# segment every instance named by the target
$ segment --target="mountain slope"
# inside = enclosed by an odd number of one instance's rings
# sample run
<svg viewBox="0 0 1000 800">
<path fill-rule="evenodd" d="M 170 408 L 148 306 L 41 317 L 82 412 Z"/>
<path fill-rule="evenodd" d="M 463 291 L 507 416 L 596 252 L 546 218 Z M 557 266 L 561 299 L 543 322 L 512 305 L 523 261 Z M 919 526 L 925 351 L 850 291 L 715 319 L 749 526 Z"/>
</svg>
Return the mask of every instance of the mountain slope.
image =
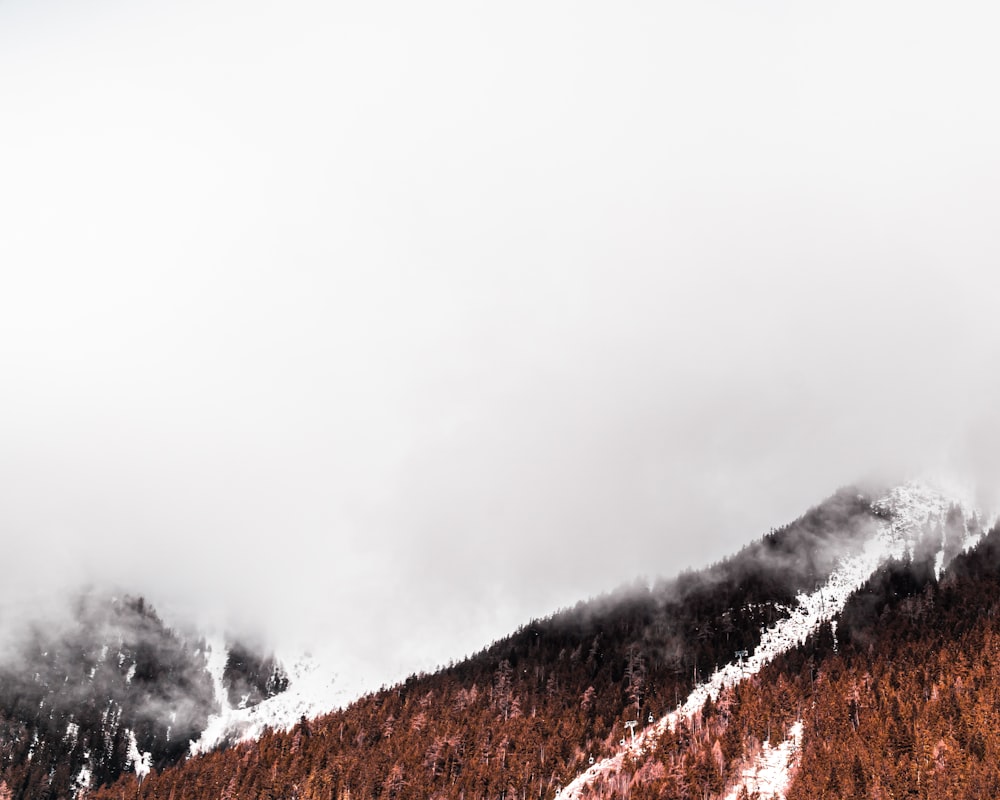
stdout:
<svg viewBox="0 0 1000 800">
<path fill-rule="evenodd" d="M 210 671 L 211 653 L 203 640 L 188 640 L 167 627 L 143 598 L 116 598 L 89 591 L 74 598 L 62 619 L 35 621 L 9 632 L 0 656 L 0 779 L 15 797 L 69 796 L 113 780 L 126 770 L 140 777 L 186 758 L 193 740 L 199 739 L 220 706 L 219 695 L 244 694 L 246 703 L 257 703 L 281 691 L 288 684 L 280 665 L 240 644 L 230 645 L 214 679 Z"/>
<path fill-rule="evenodd" d="M 771 625 L 794 617 L 799 595 L 818 592 L 846 557 L 859 557 L 884 522 L 885 511 L 874 507 L 872 499 L 853 489 L 842 491 L 791 525 L 771 533 L 715 567 L 652 586 L 638 585 L 531 624 L 475 656 L 433 675 L 415 676 L 396 688 L 363 697 L 347 709 L 300 724 L 287 734 L 267 733 L 257 742 L 206 754 L 178 768 L 151 775 L 142 790 L 148 797 L 197 797 L 207 784 L 250 796 L 479 797 L 550 796 L 581 771 L 587 760 L 615 753 L 623 722 L 630 718 L 660 717 L 740 649 L 756 652 Z"/>
<path fill-rule="evenodd" d="M 865 676 L 877 669 L 894 686 L 906 681 L 883 656 L 912 640 L 939 659 L 950 637 L 951 614 L 961 607 L 966 627 L 981 626 L 960 643 L 960 681 L 984 681 L 982 659 L 991 652 L 992 621 L 970 612 L 978 591 L 998 596 L 998 532 L 983 537 L 983 520 L 948 496 L 911 484 L 873 498 L 852 488 L 838 493 L 793 523 L 770 533 L 718 565 L 651 586 L 638 584 L 531 624 L 458 664 L 361 698 L 349 707 L 222 749 L 209 749 L 177 766 L 153 767 L 138 786 L 135 773 L 87 793 L 95 800 L 137 793 L 152 800 L 218 797 L 305 798 L 441 798 L 730 797 L 739 800 L 757 790 L 798 798 L 853 796 L 836 787 L 903 787 L 903 773 L 874 754 L 846 765 L 827 753 L 828 715 L 836 715 L 839 735 L 878 723 L 878 716 L 865 717 L 864 702 L 895 723 L 887 750 L 897 761 L 911 752 L 903 708 L 915 719 L 950 679 L 947 664 L 921 695 L 891 704 L 891 693 Z M 994 751 L 970 734 L 931 747 L 942 758 L 972 743 L 986 755 Z M 967 695 L 948 719 L 977 730 L 962 714 L 981 713 Z M 243 734 L 257 734 L 261 727 L 247 714 Z M 9 785 L 15 797 L 28 797 L 23 784 Z M 924 763 L 917 795 L 928 787 Z M 936 629 L 925 634 L 916 626 L 930 620 Z M 858 737 L 842 745 L 856 755 Z"/>
<path fill-rule="evenodd" d="M 822 586 L 814 591 L 797 595 L 792 615 L 778 620 L 763 633 L 754 653 L 740 653 L 735 660 L 718 669 L 703 683 L 697 686 L 676 710 L 654 721 L 636 737 L 621 741 L 622 751 L 591 766 L 557 795 L 562 800 L 586 797 L 588 787 L 596 782 L 605 782 L 621 769 L 625 760 L 641 758 L 655 748 L 666 730 L 674 731 L 681 721 L 688 723 L 711 701 L 717 701 L 721 693 L 756 674 L 767 664 L 794 647 L 799 647 L 842 612 L 850 598 L 883 566 L 897 560 L 919 558 L 934 565 L 935 577 L 961 552 L 976 545 L 982 533 L 979 522 L 973 518 L 969 527 L 964 524 L 966 512 L 941 493 L 917 484 L 909 484 L 893 489 L 872 505 L 873 510 L 885 518 L 860 552 L 844 557 Z M 793 739 L 801 738 L 801 724 L 795 723 Z M 764 781 L 775 793 L 782 791 L 774 781 Z M 764 760 L 773 762 L 772 751 L 766 747 Z M 756 778 L 747 784 L 760 785 Z M 786 754 L 799 748 L 785 748 Z"/>
</svg>

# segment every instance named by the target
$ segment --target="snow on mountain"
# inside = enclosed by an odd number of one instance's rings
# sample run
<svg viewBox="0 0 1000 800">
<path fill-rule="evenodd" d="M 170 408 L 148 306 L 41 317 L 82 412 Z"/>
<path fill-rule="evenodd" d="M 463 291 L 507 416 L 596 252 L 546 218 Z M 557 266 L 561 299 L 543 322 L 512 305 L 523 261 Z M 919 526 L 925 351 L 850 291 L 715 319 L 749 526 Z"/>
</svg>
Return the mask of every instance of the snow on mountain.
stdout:
<svg viewBox="0 0 1000 800">
<path fill-rule="evenodd" d="M 898 558 L 904 555 L 914 556 L 917 532 L 928 523 L 943 522 L 951 506 L 959 507 L 967 521 L 973 521 L 974 527 L 966 529 L 959 549 L 967 550 L 976 545 L 983 534 L 984 525 L 969 500 L 970 494 L 957 487 L 952 486 L 945 492 L 920 483 L 912 482 L 896 488 L 872 505 L 875 510 L 889 515 L 891 527 L 896 531 L 895 538 L 903 542 L 902 547 L 894 550 L 893 556 Z M 935 574 L 939 577 L 945 566 L 946 548 L 943 541 L 935 556 Z"/>
<path fill-rule="evenodd" d="M 222 681 L 227 655 L 225 643 L 221 637 L 214 637 L 210 642 L 208 666 L 216 686 L 222 711 L 209 717 L 207 726 L 199 739 L 191 743 L 190 751 L 192 755 L 207 752 L 227 741 L 244 741 L 257 738 L 270 728 L 284 730 L 291 728 L 304 717 L 308 719 L 338 708 L 353 699 L 356 694 L 340 682 L 336 674 L 323 668 L 319 661 L 307 654 L 278 659 L 285 667 L 289 685 L 285 690 L 252 706 L 234 707 L 230 704 Z"/>
<path fill-rule="evenodd" d="M 136 775 L 141 781 L 150 771 L 152 764 L 152 754 L 149 752 L 140 752 L 134 732 L 129 729 L 128 734 L 129 745 L 128 758 L 125 767 L 127 770 L 131 766 L 134 770 Z"/>
<path fill-rule="evenodd" d="M 223 636 L 216 635 L 206 639 L 206 668 L 212 680 L 214 695 L 222 710 L 223 714 L 229 709 L 228 693 L 225 686 L 224 679 L 225 669 L 229 653 L 229 649 Z"/>
<path fill-rule="evenodd" d="M 85 796 L 91 786 L 93 774 L 88 765 L 91 757 L 90 751 L 86 751 L 85 756 L 85 764 L 81 769 L 75 778 L 71 790 L 74 798 Z"/>
<path fill-rule="evenodd" d="M 772 747 L 768 741 L 764 742 L 760 753 L 751 766 L 743 770 L 737 783 L 726 796 L 725 800 L 737 800 L 741 789 L 746 789 L 747 796 L 784 800 L 786 790 L 789 784 L 801 750 L 803 723 L 799 720 L 792 724 L 785 739 L 777 747 Z"/>
<path fill-rule="evenodd" d="M 777 656 L 802 643 L 824 622 L 829 621 L 843 609 L 850 595 L 859 590 L 878 568 L 890 560 L 912 555 L 918 539 L 927 524 L 943 523 L 951 507 L 958 505 L 968 521 L 978 519 L 962 494 L 947 494 L 922 483 L 910 482 L 894 488 L 873 504 L 873 509 L 887 517 L 858 555 L 844 558 L 823 587 L 814 592 L 800 594 L 788 617 L 782 618 L 762 632 L 760 644 L 748 658 L 729 663 L 716 670 L 707 681 L 696 686 L 676 710 L 653 722 L 627 741 L 623 736 L 621 748 L 615 755 L 597 762 L 579 775 L 556 795 L 556 800 L 578 800 L 584 796 L 588 786 L 600 778 L 607 779 L 619 771 L 627 753 L 637 758 L 647 752 L 667 729 L 673 730 L 680 719 L 690 719 L 702 708 L 709 697 L 716 699 L 723 690 L 758 672 Z M 763 751 L 760 758 L 772 760 L 760 762 L 753 767 L 763 774 L 778 774 L 779 769 L 766 766 L 781 761 L 780 747 Z M 974 523 L 971 529 L 967 528 L 960 548 L 969 549 L 979 541 L 983 530 Z M 944 563 L 944 542 L 937 563 Z M 801 727 L 795 736 L 801 737 Z"/>
</svg>

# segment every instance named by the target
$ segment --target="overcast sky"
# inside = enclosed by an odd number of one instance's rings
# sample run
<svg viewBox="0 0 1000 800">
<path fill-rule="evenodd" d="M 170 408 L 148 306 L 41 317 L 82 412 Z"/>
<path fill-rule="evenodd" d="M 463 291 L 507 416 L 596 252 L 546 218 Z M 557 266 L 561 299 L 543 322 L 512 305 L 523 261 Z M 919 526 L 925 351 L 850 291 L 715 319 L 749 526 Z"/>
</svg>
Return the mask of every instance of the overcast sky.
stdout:
<svg viewBox="0 0 1000 800">
<path fill-rule="evenodd" d="M 339 2 L 231 0 L 0 0 L 0 519 L 4 596 L 38 594 L 83 578 L 132 586 L 166 608 L 334 649 L 372 681 L 465 654 L 528 620 L 641 575 L 668 575 L 716 560 L 857 478 L 959 468 L 990 484 L 996 472 L 1000 285 L 999 16 L 992 4 L 840 2 Z"/>
</svg>

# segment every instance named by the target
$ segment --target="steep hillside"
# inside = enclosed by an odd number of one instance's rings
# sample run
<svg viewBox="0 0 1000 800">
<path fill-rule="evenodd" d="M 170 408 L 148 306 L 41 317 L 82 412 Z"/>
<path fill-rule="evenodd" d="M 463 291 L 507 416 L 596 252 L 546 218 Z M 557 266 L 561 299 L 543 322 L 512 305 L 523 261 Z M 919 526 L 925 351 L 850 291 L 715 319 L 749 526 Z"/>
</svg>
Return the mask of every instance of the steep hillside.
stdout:
<svg viewBox="0 0 1000 800">
<path fill-rule="evenodd" d="M 691 724 L 707 706 L 719 701 L 772 661 L 805 644 L 827 624 L 834 637 L 840 614 L 867 582 L 901 558 L 936 577 L 962 551 L 975 545 L 982 534 L 982 522 L 973 514 L 967 519 L 962 507 L 951 502 L 946 496 L 920 485 L 908 484 L 889 491 L 872 506 L 882 519 L 874 535 L 866 541 L 861 551 L 845 555 L 823 585 L 797 597 L 793 614 L 779 620 L 763 632 L 759 646 L 752 653 L 740 652 L 736 661 L 724 665 L 694 689 L 677 709 L 641 728 L 639 733 L 621 741 L 622 748 L 614 755 L 589 766 L 560 793 L 560 800 L 576 800 L 627 780 L 631 763 L 647 761 L 662 739 Z M 736 780 L 745 790 L 779 795 L 789 778 L 789 758 L 798 751 L 803 726 L 796 722 L 786 740 L 775 748 L 764 744 L 749 770 L 742 771 L 743 780 Z M 725 771 L 720 760 L 720 776 Z M 724 763 L 733 767 L 732 758 Z"/>
<path fill-rule="evenodd" d="M 826 607 L 816 604 L 817 594 L 799 599 L 798 614 L 773 626 L 765 635 L 765 644 L 738 670 L 729 664 L 696 689 L 682 706 L 653 725 L 615 755 L 588 768 L 562 793 L 565 798 L 608 797 L 622 792 L 638 797 L 741 797 L 758 792 L 763 797 L 791 795 L 796 786 L 810 785 L 804 771 L 797 771 L 804 740 L 812 744 L 809 708 L 814 722 L 820 714 L 812 694 L 823 671 L 822 661 L 838 654 L 838 636 L 849 643 L 876 636 L 891 610 L 919 591 L 930 591 L 946 568 L 944 585 L 958 584 L 974 595 L 978 587 L 967 586 L 960 577 L 966 564 L 988 556 L 991 538 L 970 555 L 962 555 L 963 550 L 976 547 L 982 534 L 981 520 L 922 487 L 904 486 L 892 491 L 875 506 L 887 516 L 874 540 L 868 543 L 868 557 L 844 559 L 824 593 Z M 803 665 L 808 665 L 808 688 L 804 683 Z"/>
</svg>

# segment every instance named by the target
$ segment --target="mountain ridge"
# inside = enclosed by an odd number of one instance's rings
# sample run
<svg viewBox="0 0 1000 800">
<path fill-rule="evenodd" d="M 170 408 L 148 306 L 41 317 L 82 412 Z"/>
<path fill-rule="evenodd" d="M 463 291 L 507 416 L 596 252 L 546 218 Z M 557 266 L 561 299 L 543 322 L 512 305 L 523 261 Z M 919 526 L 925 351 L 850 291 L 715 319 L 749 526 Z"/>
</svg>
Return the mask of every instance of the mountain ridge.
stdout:
<svg viewBox="0 0 1000 800">
<path fill-rule="evenodd" d="M 770 626 L 793 624 L 800 593 L 820 601 L 820 591 L 845 558 L 863 555 L 867 544 L 883 532 L 877 562 L 888 556 L 937 553 L 928 544 L 937 532 L 920 505 L 933 505 L 937 517 L 954 507 L 964 520 L 960 505 L 942 495 L 922 494 L 912 485 L 886 502 L 854 489 L 844 489 L 791 524 L 771 532 L 719 564 L 647 588 L 636 587 L 529 624 L 458 664 L 367 695 L 343 710 L 298 724 L 287 733 L 267 733 L 226 753 L 212 752 L 152 778 L 142 789 L 152 797 L 183 796 L 192 783 L 216 774 L 229 791 L 258 796 L 404 797 L 523 796 L 553 797 L 585 769 L 587 760 L 614 757 L 627 719 L 643 719 L 655 709 L 655 720 L 731 660 L 736 649 L 757 650 Z M 804 637 L 835 651 L 838 632 L 829 620 Z M 769 674 L 792 653 L 809 646 L 800 635 L 761 669 Z M 749 741 L 727 745 L 727 771 L 756 746 Z M 595 789 L 599 794 L 620 779 L 630 786 L 640 772 L 633 757 L 622 758 L 628 773 Z M 663 740 L 689 737 L 688 721 L 663 735 Z M 708 697 L 695 719 L 721 699 Z M 867 567 L 849 584 L 852 591 L 868 573 Z M 724 688 L 728 697 L 740 685 Z"/>
<path fill-rule="evenodd" d="M 755 791 L 794 792 L 803 758 L 809 759 L 813 722 L 787 710 L 766 714 L 764 732 L 735 737 L 720 721 L 748 697 L 770 692 L 760 681 L 782 680 L 783 671 L 811 651 L 813 660 L 836 657 L 839 640 L 854 642 L 871 626 L 872 615 L 897 607 L 899 592 L 950 580 L 954 566 L 984 538 L 984 518 L 952 495 L 910 482 L 875 497 L 851 486 L 715 565 L 584 602 L 529 624 L 458 663 L 361 696 L 354 703 L 313 716 L 302 708 L 323 709 L 302 678 L 295 665 L 287 670 L 287 690 L 240 709 L 237 696 L 221 691 L 220 665 L 230 660 L 227 645 L 204 643 L 216 708 L 179 763 L 154 762 L 137 743 L 126 741 L 131 772 L 111 781 L 79 771 L 70 793 L 103 800 L 138 789 L 149 800 L 239 796 L 316 798 L 493 797 L 581 798 L 639 794 L 677 778 L 684 786 L 700 780 L 714 798 Z M 23 775 L 5 765 L 0 738 L 0 775 L 16 799 L 36 796 Z M 704 753 L 706 730 L 717 738 Z M 328 690 L 329 676 L 312 674 Z M 222 789 L 205 793 L 206 780 Z"/>
<path fill-rule="evenodd" d="M 128 771 L 140 778 L 186 757 L 190 741 L 199 737 L 210 722 L 220 687 L 224 693 L 241 690 L 253 704 L 284 689 L 283 670 L 273 659 L 233 640 L 229 652 L 238 652 L 239 659 L 225 658 L 214 676 L 210 673 L 205 640 L 181 634 L 167 626 L 142 596 L 114 595 L 88 588 L 72 597 L 63 619 L 25 620 L 15 632 L 8 631 L 0 659 L 0 774 L 15 773 L 32 797 L 43 783 L 58 796 L 84 794 L 91 786 L 105 783 Z"/>
<path fill-rule="evenodd" d="M 817 632 L 821 624 L 830 621 L 842 611 L 849 598 L 867 582 L 880 566 L 904 556 L 912 557 L 924 535 L 922 528 L 932 522 L 943 522 L 955 502 L 943 493 L 916 482 L 909 482 L 891 490 L 871 504 L 874 511 L 884 513 L 887 519 L 860 555 L 847 557 L 823 587 L 810 594 L 801 593 L 789 616 L 778 621 L 764 633 L 760 646 L 751 654 L 744 650 L 736 663 L 730 663 L 719 669 L 705 682 L 697 686 L 679 708 L 654 722 L 636 738 L 621 740 L 623 751 L 590 767 L 556 795 L 557 800 L 578 800 L 585 795 L 586 786 L 618 769 L 625 757 L 645 754 L 650 739 L 655 740 L 668 728 L 673 731 L 681 718 L 690 719 L 703 708 L 706 700 L 716 700 L 722 691 L 758 672 L 766 664 L 795 645 L 800 645 Z M 966 531 L 952 556 L 976 546 L 982 534 L 982 530 Z M 946 564 L 948 546 L 942 536 L 941 549 L 934 553 L 935 573 L 939 577 Z M 783 797 L 784 782 L 776 778 L 766 782 L 767 791 Z M 791 738 L 796 741 L 801 739 L 801 721 Z M 784 754 L 794 753 L 798 747 L 785 748 Z M 787 782 L 787 764 L 783 774 Z M 972 518 L 976 514 L 966 507 Z"/>
</svg>

